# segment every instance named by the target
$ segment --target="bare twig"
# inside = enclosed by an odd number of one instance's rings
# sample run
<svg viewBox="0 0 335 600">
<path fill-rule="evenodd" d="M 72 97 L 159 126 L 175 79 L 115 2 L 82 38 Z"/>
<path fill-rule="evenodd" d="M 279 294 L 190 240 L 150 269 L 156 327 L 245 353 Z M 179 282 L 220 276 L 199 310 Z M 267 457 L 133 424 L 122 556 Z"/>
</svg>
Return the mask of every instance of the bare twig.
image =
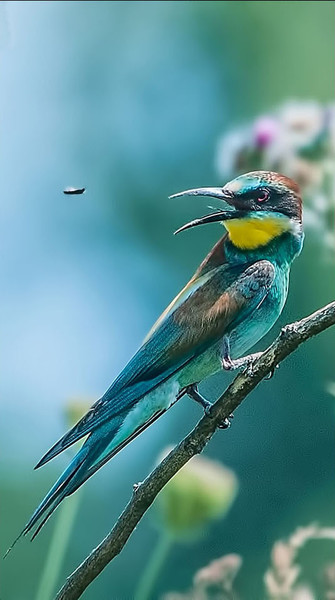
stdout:
<svg viewBox="0 0 335 600">
<path fill-rule="evenodd" d="M 273 372 L 276 366 L 297 348 L 302 343 L 335 324 L 335 302 L 332 302 L 306 318 L 286 326 L 281 331 L 279 336 L 267 350 L 247 369 L 238 375 L 214 405 L 210 416 L 204 416 L 195 427 L 168 455 L 152 472 L 145 480 L 136 487 L 132 497 L 110 532 L 98 546 L 68 578 L 54 600 L 77 600 L 88 586 L 101 572 L 121 551 L 135 528 L 162 488 L 193 456 L 200 453 L 214 434 L 220 423 L 232 413 L 246 397 L 265 377 Z"/>
</svg>

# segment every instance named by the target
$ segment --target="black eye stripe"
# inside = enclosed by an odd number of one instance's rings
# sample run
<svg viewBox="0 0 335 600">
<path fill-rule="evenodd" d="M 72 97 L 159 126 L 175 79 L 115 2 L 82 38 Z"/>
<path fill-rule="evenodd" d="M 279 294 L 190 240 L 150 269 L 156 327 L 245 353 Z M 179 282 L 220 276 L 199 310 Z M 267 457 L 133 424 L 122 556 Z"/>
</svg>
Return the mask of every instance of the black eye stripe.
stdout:
<svg viewBox="0 0 335 600">
<path fill-rule="evenodd" d="M 270 198 L 270 192 L 268 189 L 264 188 L 261 188 L 257 189 L 248 191 L 250 192 L 245 192 L 239 196 L 242 198 L 246 201 L 251 200 L 257 202 L 264 202 Z"/>
<path fill-rule="evenodd" d="M 269 197 L 269 191 L 265 189 L 261 189 L 258 191 L 258 195 L 257 199 L 259 202 L 263 202 L 267 200 Z"/>
</svg>

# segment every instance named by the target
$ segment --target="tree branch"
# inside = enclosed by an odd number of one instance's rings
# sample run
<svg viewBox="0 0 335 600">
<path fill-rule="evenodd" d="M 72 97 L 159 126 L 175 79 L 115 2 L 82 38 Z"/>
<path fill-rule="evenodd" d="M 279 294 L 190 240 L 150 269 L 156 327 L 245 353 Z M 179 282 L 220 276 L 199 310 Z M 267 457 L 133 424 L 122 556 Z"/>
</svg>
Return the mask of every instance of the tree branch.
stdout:
<svg viewBox="0 0 335 600">
<path fill-rule="evenodd" d="M 98 546 L 68 578 L 54 600 L 77 600 L 88 586 L 100 573 L 121 551 L 135 528 L 162 488 L 193 456 L 200 453 L 214 434 L 220 423 L 234 411 L 254 388 L 268 375 L 272 373 L 276 366 L 295 350 L 302 343 L 335 324 L 335 302 L 332 302 L 306 318 L 286 326 L 281 331 L 279 336 L 267 350 L 263 352 L 259 358 L 253 362 L 252 369 L 248 368 L 237 376 L 213 406 L 210 416 L 204 416 L 195 427 L 169 454 L 142 483 L 135 487 L 132 497 L 110 532 Z"/>
</svg>

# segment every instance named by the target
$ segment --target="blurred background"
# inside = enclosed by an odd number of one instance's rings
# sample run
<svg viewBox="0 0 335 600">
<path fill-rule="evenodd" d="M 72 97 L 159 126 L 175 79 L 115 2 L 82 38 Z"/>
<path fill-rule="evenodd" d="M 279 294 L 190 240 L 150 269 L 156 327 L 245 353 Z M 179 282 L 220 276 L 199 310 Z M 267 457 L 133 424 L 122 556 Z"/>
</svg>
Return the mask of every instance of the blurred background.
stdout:
<svg viewBox="0 0 335 600">
<path fill-rule="evenodd" d="M 136 350 L 155 319 L 184 284 L 221 233 L 220 226 L 204 227 L 173 238 L 173 230 L 207 210 L 205 199 L 186 198 L 168 201 L 169 194 L 191 187 L 224 184 L 223 169 L 218 167 L 218 143 L 227 133 L 289 101 L 311 101 L 327 106 L 334 98 L 334 2 L 26 2 L 0 3 L 0 155 L 1 187 L 0 250 L 2 358 L 0 440 L 1 552 L 6 550 L 71 456 L 71 451 L 35 473 L 33 467 L 41 456 L 67 429 L 67 405 L 77 401 L 90 404 L 101 395 Z M 227 517 L 214 520 L 194 538 L 176 544 L 167 555 L 149 597 L 159 598 L 171 590 L 185 591 L 190 587 L 194 573 L 214 559 L 235 552 L 244 560 L 235 582 L 240 600 L 259 600 L 265 597 L 263 578 L 275 541 L 312 522 L 334 527 L 335 472 L 334 461 L 335 399 L 333 395 L 335 330 L 311 340 L 282 365 L 271 382 L 264 382 L 237 411 L 231 430 L 217 433 L 204 454 L 232 470 L 240 487 Z M 109 530 L 132 493 L 132 484 L 146 477 L 164 448 L 179 441 L 201 417 L 201 409 L 185 398 L 84 485 L 56 583 L 57 587 Z M 284 323 L 304 316 L 335 298 L 334 254 L 323 246 L 326 232 L 308 230 L 303 253 L 293 266 L 289 298 L 280 322 L 259 346 L 264 349 Z M 132 599 L 159 533 L 154 507 L 145 517 L 123 551 L 84 594 L 86 599 Z M 58 517 L 57 513 L 33 544 L 22 540 L 1 566 L 1 600 L 34 600 Z M 323 598 L 321 572 L 335 546 L 315 541 L 307 547 L 303 557 L 317 598 Z M 221 374 L 202 387 L 213 400 L 228 382 Z M 65 186 L 87 187 L 84 196 L 64 196 Z"/>
</svg>

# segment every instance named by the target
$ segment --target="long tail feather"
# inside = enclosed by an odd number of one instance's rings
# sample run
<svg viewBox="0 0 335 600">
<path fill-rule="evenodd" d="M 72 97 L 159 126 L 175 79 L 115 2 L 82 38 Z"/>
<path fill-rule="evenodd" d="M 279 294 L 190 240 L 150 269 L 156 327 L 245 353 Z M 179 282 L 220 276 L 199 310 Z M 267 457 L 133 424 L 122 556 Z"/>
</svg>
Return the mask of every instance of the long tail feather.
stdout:
<svg viewBox="0 0 335 600">
<path fill-rule="evenodd" d="M 83 419 L 80 420 L 75 426 L 58 440 L 42 457 L 39 461 L 34 468 L 35 470 L 39 468 L 45 464 L 75 443 L 87 435 L 90 432 L 84 431 L 77 435 L 76 433 L 78 426 Z M 87 418 L 87 415 L 84 416 Z"/>
<path fill-rule="evenodd" d="M 69 484 L 85 461 L 88 453 L 88 448 L 82 447 L 60 477 L 48 493 L 34 512 L 23 531 L 23 535 L 26 535 L 34 526 L 44 513 L 60 495 L 63 490 L 66 490 Z"/>
<path fill-rule="evenodd" d="M 118 432 L 120 431 L 127 415 L 128 411 L 122 416 L 120 414 L 107 424 L 105 424 L 91 434 L 82 447 L 39 505 L 22 531 L 9 550 L 13 547 L 20 537 L 26 535 L 37 525 L 35 532 L 33 533 L 32 540 L 36 537 L 46 522 L 65 497 L 73 493 L 104 464 L 114 456 L 164 413 L 166 409 L 158 411 L 154 414 L 144 423 L 139 423 L 137 428 L 123 439 L 119 438 L 119 442 L 116 441 Z M 115 445 L 112 444 L 115 438 Z"/>
<path fill-rule="evenodd" d="M 87 450 L 83 447 L 77 454 L 56 482 L 34 512 L 28 522 L 9 548 L 5 554 L 4 559 L 21 537 L 26 535 L 34 526 L 49 507 L 51 506 L 49 517 L 67 493 L 66 490 L 67 486 L 72 479 L 83 464 L 87 455 Z M 61 490 L 65 490 L 63 495 Z"/>
<path fill-rule="evenodd" d="M 121 424 L 123 419 L 115 418 L 106 426 L 100 430 L 91 434 L 82 447 L 45 497 L 35 511 L 17 539 L 30 532 L 39 521 L 40 522 L 32 537 L 34 539 L 48 519 L 65 497 L 70 495 L 81 486 L 84 481 L 94 473 L 98 469 L 90 470 L 92 464 L 96 462 L 112 441 Z"/>
<path fill-rule="evenodd" d="M 134 432 L 116 446 L 107 454 L 102 458 L 93 464 L 82 477 L 81 479 L 77 478 L 76 481 L 71 484 L 71 490 L 69 493 L 73 493 L 89 478 L 107 462 L 122 450 L 126 446 L 132 441 L 141 433 L 161 416 L 167 409 L 156 412 L 147 422 L 137 428 Z"/>
</svg>

